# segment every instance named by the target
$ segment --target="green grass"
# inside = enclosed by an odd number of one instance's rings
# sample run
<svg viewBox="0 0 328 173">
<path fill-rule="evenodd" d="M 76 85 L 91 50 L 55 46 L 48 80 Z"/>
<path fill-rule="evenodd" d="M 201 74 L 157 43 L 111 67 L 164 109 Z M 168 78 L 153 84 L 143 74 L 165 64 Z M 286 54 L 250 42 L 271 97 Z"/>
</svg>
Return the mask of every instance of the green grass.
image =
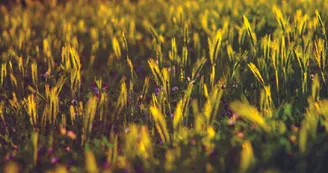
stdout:
<svg viewBox="0 0 328 173">
<path fill-rule="evenodd" d="M 43 3 L 26 1 L 26 8 L 20 5 L 0 6 L 0 169 L 4 172 L 89 172 L 245 172 L 324 172 L 328 158 L 328 141 L 327 38 L 326 27 L 328 23 L 327 2 L 323 0 L 303 1 L 258 0 L 252 1 L 237 0 L 233 1 L 197 0 L 140 0 L 136 2 L 122 1 L 78 0 L 61 3 L 51 0 Z"/>
</svg>

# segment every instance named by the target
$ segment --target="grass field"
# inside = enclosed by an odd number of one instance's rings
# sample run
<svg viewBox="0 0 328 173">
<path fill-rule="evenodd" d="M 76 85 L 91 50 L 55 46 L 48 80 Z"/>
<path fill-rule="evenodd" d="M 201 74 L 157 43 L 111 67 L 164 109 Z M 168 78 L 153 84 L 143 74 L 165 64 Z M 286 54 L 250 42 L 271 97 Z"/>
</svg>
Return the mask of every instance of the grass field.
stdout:
<svg viewBox="0 0 328 173">
<path fill-rule="evenodd" d="M 74 173 L 122 172 L 126 173 L 157 172 L 233 172 L 287 173 L 324 172 L 328 165 L 328 66 L 327 52 L 328 0 L 301 0 L 297 1 L 273 0 L 157 0 L 122 1 L 80 0 L 61 2 L 50 0 L 41 2 L 28 0 L 23 5 L 0 6 L 0 172 L 11 173 L 21 172 Z"/>
</svg>

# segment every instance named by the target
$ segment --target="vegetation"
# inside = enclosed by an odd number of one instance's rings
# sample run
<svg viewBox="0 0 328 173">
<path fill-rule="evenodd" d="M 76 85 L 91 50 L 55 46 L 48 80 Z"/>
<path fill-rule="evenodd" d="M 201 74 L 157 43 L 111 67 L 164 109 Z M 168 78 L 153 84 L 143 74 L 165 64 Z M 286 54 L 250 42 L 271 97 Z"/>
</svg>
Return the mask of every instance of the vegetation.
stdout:
<svg viewBox="0 0 328 173">
<path fill-rule="evenodd" d="M 0 6 L 0 167 L 3 172 L 55 172 L 59 173 L 80 172 L 244 172 L 322 172 L 327 168 L 328 154 L 328 117 L 327 54 L 328 46 L 326 28 L 328 24 L 328 0 L 297 1 L 271 0 L 221 0 L 140 0 L 136 2 L 124 1 L 79 0 L 64 2 L 52 0 L 42 2 L 26 0 L 24 5 Z"/>
</svg>

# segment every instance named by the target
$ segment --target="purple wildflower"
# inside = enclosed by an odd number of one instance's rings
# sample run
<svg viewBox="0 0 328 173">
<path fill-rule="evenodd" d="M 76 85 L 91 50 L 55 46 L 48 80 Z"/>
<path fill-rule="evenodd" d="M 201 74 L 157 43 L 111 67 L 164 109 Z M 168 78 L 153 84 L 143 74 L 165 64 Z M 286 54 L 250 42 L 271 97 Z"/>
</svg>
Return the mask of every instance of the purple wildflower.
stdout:
<svg viewBox="0 0 328 173">
<path fill-rule="evenodd" d="M 98 88 L 97 84 L 95 83 L 97 82 L 93 82 L 91 85 L 91 87 L 93 94 L 97 96 L 98 97 L 99 97 L 100 91 L 104 91 L 108 90 L 108 85 L 106 84 L 102 84 L 101 88 Z"/>
<path fill-rule="evenodd" d="M 78 103 L 77 99 L 73 99 L 71 102 L 71 104 L 75 105 L 79 104 Z"/>
<path fill-rule="evenodd" d="M 45 148 L 46 147 L 43 146 L 39 147 L 38 151 L 38 155 L 43 154 L 45 152 Z"/>
<path fill-rule="evenodd" d="M 173 86 L 175 87 L 172 87 L 172 91 L 178 91 L 178 87 L 177 86 Z"/>
<path fill-rule="evenodd" d="M 102 166 L 104 166 L 102 167 L 106 169 L 110 168 L 110 164 L 106 161 L 107 162 L 104 162 Z"/>
<path fill-rule="evenodd" d="M 230 116 L 232 114 L 230 110 L 227 111 L 223 114 L 226 116 Z"/>
<path fill-rule="evenodd" d="M 156 88 L 155 90 L 155 94 L 158 96 L 160 93 L 161 89 L 160 88 Z"/>
<path fill-rule="evenodd" d="M 69 165 L 72 165 L 73 163 L 72 159 L 71 161 L 70 159 L 68 162 Z"/>
<path fill-rule="evenodd" d="M 137 67 L 139 68 L 136 69 L 136 72 L 141 72 L 142 70 L 142 66 L 141 65 Z"/>
<path fill-rule="evenodd" d="M 45 73 L 44 73 L 40 75 L 44 78 L 47 78 L 50 74 L 47 70 Z"/>
<path fill-rule="evenodd" d="M 218 152 L 216 151 L 212 151 L 209 156 L 211 160 L 212 159 L 216 159 L 217 155 L 218 157 Z"/>
<path fill-rule="evenodd" d="M 92 90 L 95 95 L 99 95 L 99 90 L 95 85 L 94 87 L 93 85 Z"/>
</svg>

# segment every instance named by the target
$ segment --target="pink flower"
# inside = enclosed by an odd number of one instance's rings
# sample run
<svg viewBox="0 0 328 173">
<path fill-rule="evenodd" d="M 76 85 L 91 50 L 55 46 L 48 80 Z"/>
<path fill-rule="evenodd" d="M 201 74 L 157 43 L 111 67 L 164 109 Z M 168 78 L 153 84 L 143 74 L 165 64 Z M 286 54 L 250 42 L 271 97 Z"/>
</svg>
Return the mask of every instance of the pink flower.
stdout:
<svg viewBox="0 0 328 173">
<path fill-rule="evenodd" d="M 244 137 L 244 133 L 242 132 L 238 132 L 237 135 L 239 138 L 243 138 Z"/>
<path fill-rule="evenodd" d="M 174 118 L 174 114 L 171 113 L 170 116 L 172 120 Z"/>
<path fill-rule="evenodd" d="M 73 140 L 77 139 L 76 138 L 76 134 L 72 131 L 70 131 L 72 130 L 68 131 L 66 135 Z"/>
<path fill-rule="evenodd" d="M 52 165 L 53 164 L 56 164 L 59 160 L 59 158 L 57 157 L 53 157 L 51 160 Z"/>
<path fill-rule="evenodd" d="M 17 145 L 13 145 L 13 149 L 16 150 L 18 150 L 18 146 Z"/>
<path fill-rule="evenodd" d="M 237 119 L 239 118 L 238 114 L 234 113 L 233 113 L 231 117 L 230 117 L 228 121 L 228 125 L 234 125 L 235 124 Z"/>
</svg>

